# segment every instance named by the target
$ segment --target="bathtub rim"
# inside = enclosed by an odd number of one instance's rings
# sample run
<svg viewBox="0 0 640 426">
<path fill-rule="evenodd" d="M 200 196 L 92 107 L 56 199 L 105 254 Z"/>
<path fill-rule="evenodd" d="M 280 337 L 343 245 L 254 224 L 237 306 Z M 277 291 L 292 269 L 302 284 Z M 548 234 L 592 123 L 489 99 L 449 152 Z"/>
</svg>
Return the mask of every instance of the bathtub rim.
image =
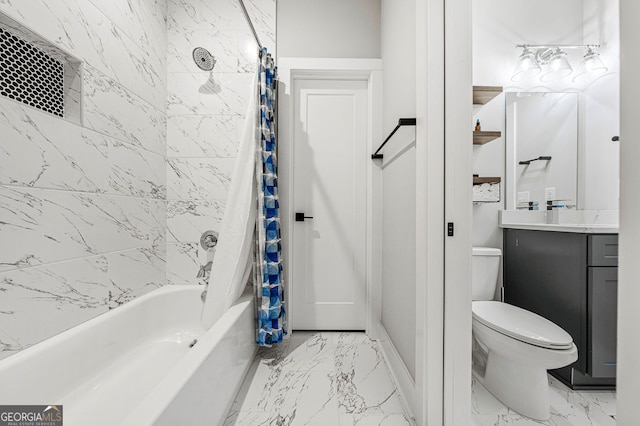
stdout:
<svg viewBox="0 0 640 426">
<path fill-rule="evenodd" d="M 123 421 L 122 426 L 137 426 L 143 424 L 153 424 L 159 420 L 165 411 L 191 378 L 207 359 L 212 350 L 221 342 L 231 325 L 235 324 L 246 310 L 251 310 L 254 305 L 252 289 L 247 288 L 240 297 L 221 317 L 210 329 L 206 330 L 192 350 L 182 358 L 178 364 L 166 375 Z M 249 371 L 258 349 L 258 344 L 254 344 L 251 360 L 245 367 L 241 379 L 232 390 L 234 398 L 241 386 L 244 379 Z M 233 403 L 233 398 L 224 411 L 228 412 Z"/>
</svg>

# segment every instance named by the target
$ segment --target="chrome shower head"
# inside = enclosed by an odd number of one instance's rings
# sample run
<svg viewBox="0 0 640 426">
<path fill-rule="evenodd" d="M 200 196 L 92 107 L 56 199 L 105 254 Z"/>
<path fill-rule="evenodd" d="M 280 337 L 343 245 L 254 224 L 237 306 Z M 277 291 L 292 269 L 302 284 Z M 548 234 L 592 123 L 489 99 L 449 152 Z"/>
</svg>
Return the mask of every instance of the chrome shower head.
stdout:
<svg viewBox="0 0 640 426">
<path fill-rule="evenodd" d="M 194 49 L 192 54 L 194 61 L 199 68 L 205 71 L 211 71 L 214 67 L 216 63 L 216 59 L 209 51 L 202 47 L 198 47 Z"/>
</svg>

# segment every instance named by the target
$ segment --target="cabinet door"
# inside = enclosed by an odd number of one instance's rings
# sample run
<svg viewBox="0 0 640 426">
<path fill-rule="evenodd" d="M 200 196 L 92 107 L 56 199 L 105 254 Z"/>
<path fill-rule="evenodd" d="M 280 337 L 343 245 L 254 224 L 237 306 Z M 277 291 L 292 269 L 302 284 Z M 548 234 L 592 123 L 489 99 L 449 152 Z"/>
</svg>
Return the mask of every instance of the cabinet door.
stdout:
<svg viewBox="0 0 640 426">
<path fill-rule="evenodd" d="M 588 373 L 595 378 L 607 378 L 616 376 L 617 311 L 617 267 L 590 267 L 589 271 L 588 318 L 590 335 Z"/>
<path fill-rule="evenodd" d="M 505 302 L 529 310 L 550 320 L 569 333 L 577 347 L 579 359 L 571 366 L 584 374 L 587 368 L 587 240 L 585 234 L 507 229 L 504 234 L 504 272 Z"/>
</svg>

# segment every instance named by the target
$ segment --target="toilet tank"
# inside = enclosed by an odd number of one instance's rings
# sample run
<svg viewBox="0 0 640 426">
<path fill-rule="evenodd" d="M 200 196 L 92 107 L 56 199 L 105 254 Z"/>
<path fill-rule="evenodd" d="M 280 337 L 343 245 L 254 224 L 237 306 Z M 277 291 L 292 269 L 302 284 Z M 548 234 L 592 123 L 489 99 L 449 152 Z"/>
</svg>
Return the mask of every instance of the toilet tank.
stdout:
<svg viewBox="0 0 640 426">
<path fill-rule="evenodd" d="M 495 293 L 500 264 L 501 250 L 496 248 L 480 247 L 473 247 L 472 252 L 472 300 L 493 300 Z"/>
</svg>

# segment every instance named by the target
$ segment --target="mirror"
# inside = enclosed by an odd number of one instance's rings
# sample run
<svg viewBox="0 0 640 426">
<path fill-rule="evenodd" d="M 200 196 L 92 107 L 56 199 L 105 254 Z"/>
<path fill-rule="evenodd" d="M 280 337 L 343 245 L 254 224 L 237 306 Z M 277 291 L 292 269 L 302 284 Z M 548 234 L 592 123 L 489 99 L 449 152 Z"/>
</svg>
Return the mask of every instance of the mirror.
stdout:
<svg viewBox="0 0 640 426">
<path fill-rule="evenodd" d="M 538 203 L 538 210 L 545 210 L 547 199 L 558 200 L 554 202 L 563 206 L 577 206 L 578 143 L 578 93 L 526 92 L 506 92 L 506 209 L 526 208 L 531 203 Z"/>
</svg>

